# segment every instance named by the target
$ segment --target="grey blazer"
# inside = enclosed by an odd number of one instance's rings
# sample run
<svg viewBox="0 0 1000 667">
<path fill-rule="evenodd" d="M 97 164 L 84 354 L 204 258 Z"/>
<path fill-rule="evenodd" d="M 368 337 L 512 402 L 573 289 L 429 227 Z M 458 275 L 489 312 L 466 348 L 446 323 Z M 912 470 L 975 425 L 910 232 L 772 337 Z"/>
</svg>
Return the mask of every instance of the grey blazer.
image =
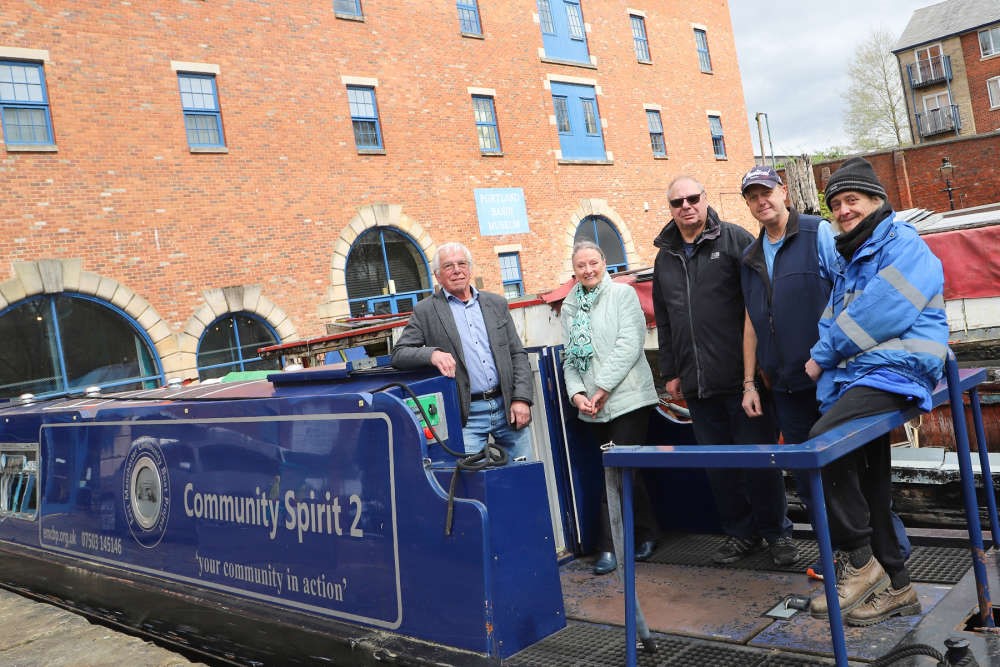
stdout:
<svg viewBox="0 0 1000 667">
<path fill-rule="evenodd" d="M 467 422 L 471 398 L 470 382 L 459 333 L 443 290 L 439 288 L 432 296 L 417 303 L 409 320 L 393 350 L 392 365 L 403 370 L 431 366 L 431 354 L 438 349 L 452 354 L 456 361 L 456 376 L 463 426 Z M 531 404 L 533 399 L 533 383 L 526 353 L 515 329 L 506 300 L 497 294 L 479 291 L 479 302 L 486 327 L 490 346 L 500 379 L 500 383 L 507 414 L 514 399 Z"/>
</svg>

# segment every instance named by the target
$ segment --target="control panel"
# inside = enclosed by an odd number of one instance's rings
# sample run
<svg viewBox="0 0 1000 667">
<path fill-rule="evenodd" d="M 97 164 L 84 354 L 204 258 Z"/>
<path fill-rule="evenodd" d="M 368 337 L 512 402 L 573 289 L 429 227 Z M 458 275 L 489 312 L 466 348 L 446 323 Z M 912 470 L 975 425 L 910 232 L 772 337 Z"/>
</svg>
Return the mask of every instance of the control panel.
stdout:
<svg viewBox="0 0 1000 667">
<path fill-rule="evenodd" d="M 443 397 L 440 391 L 431 394 L 421 395 L 417 397 L 424 412 L 417 408 L 416 404 L 412 398 L 404 398 L 405 403 L 414 413 L 423 431 L 425 439 L 429 442 L 434 442 L 434 437 L 431 428 L 437 433 L 438 438 L 442 441 L 447 441 L 448 437 L 447 422 L 445 418 Z M 427 416 L 425 421 L 424 414 Z"/>
</svg>

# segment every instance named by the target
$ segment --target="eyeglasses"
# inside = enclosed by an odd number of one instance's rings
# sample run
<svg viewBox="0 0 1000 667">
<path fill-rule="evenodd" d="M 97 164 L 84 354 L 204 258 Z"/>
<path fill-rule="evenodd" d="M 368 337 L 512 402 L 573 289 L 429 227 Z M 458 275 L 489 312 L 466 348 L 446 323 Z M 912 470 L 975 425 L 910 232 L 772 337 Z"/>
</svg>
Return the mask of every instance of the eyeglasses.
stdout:
<svg viewBox="0 0 1000 667">
<path fill-rule="evenodd" d="M 440 268 L 445 273 L 451 273 L 457 270 L 467 270 L 469 267 L 469 263 L 465 261 L 458 261 L 460 262 L 448 263 L 442 264 Z"/>
<path fill-rule="evenodd" d="M 671 199 L 669 201 L 670 206 L 674 208 L 681 208 L 685 200 L 689 205 L 693 206 L 699 203 L 704 192 L 705 191 L 700 192 L 700 193 L 679 198 Z"/>
</svg>

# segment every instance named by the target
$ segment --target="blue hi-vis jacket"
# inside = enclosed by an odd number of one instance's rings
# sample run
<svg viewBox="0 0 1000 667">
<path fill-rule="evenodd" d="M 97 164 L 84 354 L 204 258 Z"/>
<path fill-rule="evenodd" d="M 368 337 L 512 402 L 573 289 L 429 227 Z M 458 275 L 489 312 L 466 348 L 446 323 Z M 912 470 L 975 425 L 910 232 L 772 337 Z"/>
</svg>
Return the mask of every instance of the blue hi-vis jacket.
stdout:
<svg viewBox="0 0 1000 667">
<path fill-rule="evenodd" d="M 842 274 L 835 279 L 828 306 L 819 323 L 819 340 L 811 349 L 811 356 L 824 370 L 817 387 L 817 397 L 824 412 L 848 389 L 854 386 L 866 386 L 913 397 L 917 405 L 927 411 L 931 406 L 931 392 L 942 375 L 949 334 L 943 294 L 943 271 L 941 263 L 911 225 L 897 219 L 894 212 L 877 226 L 871 236 L 855 253 Z"/>
</svg>

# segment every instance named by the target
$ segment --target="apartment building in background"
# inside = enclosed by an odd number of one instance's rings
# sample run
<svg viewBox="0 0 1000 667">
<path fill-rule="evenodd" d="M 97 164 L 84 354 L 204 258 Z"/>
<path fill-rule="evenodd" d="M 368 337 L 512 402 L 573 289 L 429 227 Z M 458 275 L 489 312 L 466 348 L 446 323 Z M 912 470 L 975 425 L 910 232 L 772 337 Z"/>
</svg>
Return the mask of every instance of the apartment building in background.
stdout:
<svg viewBox="0 0 1000 667">
<path fill-rule="evenodd" d="M 994 0 L 948 0 L 915 11 L 893 50 L 900 67 L 912 135 L 916 144 L 1000 131 L 1000 4 Z"/>
</svg>

